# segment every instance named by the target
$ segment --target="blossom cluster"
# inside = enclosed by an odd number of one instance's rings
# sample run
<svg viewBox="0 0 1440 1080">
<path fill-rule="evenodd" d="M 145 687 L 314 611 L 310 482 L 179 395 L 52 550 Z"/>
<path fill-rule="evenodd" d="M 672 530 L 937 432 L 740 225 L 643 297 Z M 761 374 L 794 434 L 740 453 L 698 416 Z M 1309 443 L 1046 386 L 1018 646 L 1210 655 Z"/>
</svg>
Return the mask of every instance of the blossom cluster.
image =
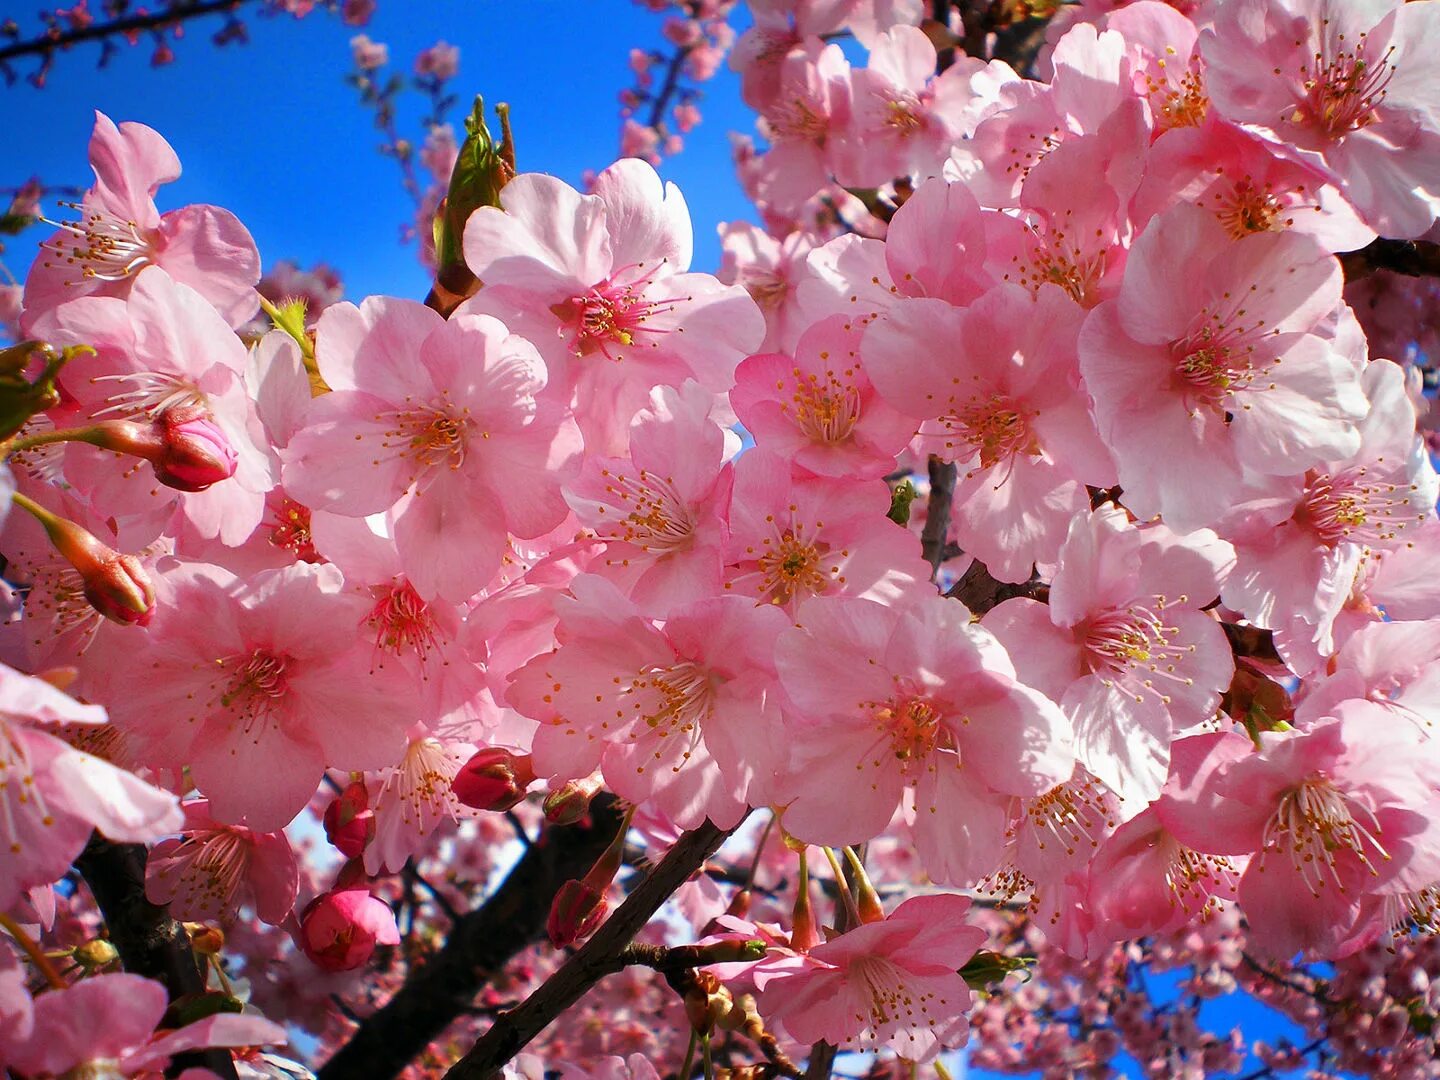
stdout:
<svg viewBox="0 0 1440 1080">
<path fill-rule="evenodd" d="M 750 877 L 778 864 L 788 885 L 756 908 L 693 882 L 676 901 L 707 958 L 683 999 L 689 1024 L 927 1061 L 968 1039 L 976 952 L 989 940 L 972 901 L 1020 908 L 1059 965 L 1100 963 L 1133 943 L 1246 926 L 1259 963 L 1365 956 L 1440 920 L 1440 758 L 1432 684 L 1440 649 L 1438 478 L 1416 424 L 1425 400 L 1406 365 L 1371 354 L 1336 255 L 1427 233 L 1440 215 L 1440 90 L 1423 57 L 1440 30 L 1440 0 L 1338 6 L 1310 0 L 1080 5 L 1047 45 L 1044 82 L 954 49 L 916 3 L 763 3 L 733 56 L 768 147 L 741 160 L 766 225 L 725 225 L 721 276 L 692 270 L 693 226 L 682 194 L 636 157 L 610 165 L 584 194 L 551 175 L 519 174 L 467 218 L 459 246 L 473 283 L 454 304 L 381 297 L 329 304 L 316 320 L 259 292 L 260 258 L 244 225 L 218 206 L 157 207 L 180 162 L 158 132 L 98 115 L 89 155 L 97 180 L 29 272 L 19 321 L 27 343 L 6 353 L 0 544 L 8 585 L 0 637 L 0 910 L 53 919 L 56 883 L 90 837 L 152 842 L 145 889 L 178 918 L 235 929 L 256 967 L 293 965 L 273 1007 L 327 1009 L 335 982 L 403 939 L 383 892 L 443 850 L 483 881 L 493 861 L 445 845 L 495 828 L 495 810 L 576 822 L 604 789 L 629 809 L 611 848 L 555 896 L 547 930 L 557 946 L 580 940 L 604 919 L 629 828 L 656 852 L 706 823 L 728 832 L 765 807 L 787 843 L 757 842 Z M 114 974 L 37 995 L 6 981 L 0 1058 L 41 1076 L 73 1067 L 44 1057 L 51 1003 Z M 328 884 L 304 868 L 292 822 L 317 810 L 339 866 Z M 197 1029 L 183 1047 L 276 1039 L 262 1019 Z M 862 68 L 827 37 L 843 30 L 870 50 Z M 1235 1067 L 1233 1047 L 1198 1041 L 1215 1069 Z M 838 902 L 823 926 L 811 880 Z M 139 1048 L 137 1072 L 176 1048 Z"/>
</svg>

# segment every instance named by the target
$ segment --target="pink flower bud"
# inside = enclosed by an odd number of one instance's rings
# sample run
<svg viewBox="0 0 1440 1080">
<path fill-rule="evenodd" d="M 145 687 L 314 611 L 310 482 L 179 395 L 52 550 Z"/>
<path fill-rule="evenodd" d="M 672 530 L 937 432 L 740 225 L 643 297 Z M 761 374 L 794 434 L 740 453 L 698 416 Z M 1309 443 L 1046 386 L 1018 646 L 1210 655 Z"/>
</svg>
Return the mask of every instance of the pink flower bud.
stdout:
<svg viewBox="0 0 1440 1080">
<path fill-rule="evenodd" d="M 356 782 L 351 784 L 329 804 L 323 816 L 323 824 L 328 841 L 349 859 L 359 856 L 375 836 L 376 826 L 374 812 L 369 808 L 367 789 L 363 783 Z"/>
<path fill-rule="evenodd" d="M 553 900 L 547 923 L 547 933 L 555 948 L 565 947 L 591 935 L 608 913 L 608 902 L 603 893 L 585 882 L 572 879 L 564 883 Z"/>
<path fill-rule="evenodd" d="M 501 747 L 482 748 L 458 771 L 452 783 L 452 790 L 461 803 L 472 808 L 500 812 L 508 811 L 524 798 L 526 790 L 535 778 L 530 756 L 516 754 Z"/>
<path fill-rule="evenodd" d="M 597 776 L 568 781 L 563 786 L 549 793 L 544 800 L 543 808 L 547 821 L 556 825 L 568 825 L 576 823 L 586 816 L 591 801 L 601 788 L 602 782 Z"/>
<path fill-rule="evenodd" d="M 55 548 L 81 575 L 84 598 L 103 616 L 122 625 L 148 625 L 155 611 L 155 594 L 146 570 L 135 556 L 122 554 L 109 547 L 77 523 L 57 516 L 37 507 L 35 511 Z"/>
<path fill-rule="evenodd" d="M 188 492 L 201 491 L 234 475 L 239 457 L 226 435 L 207 411 L 170 409 L 156 421 L 161 440 L 161 454 L 152 463 L 156 476 L 169 487 Z"/>
<path fill-rule="evenodd" d="M 377 944 L 397 945 L 401 937 L 390 907 L 364 889 L 350 889 L 323 894 L 308 905 L 301 917 L 300 944 L 307 957 L 320 968 L 331 972 L 352 970 L 361 966 L 369 960 Z"/>
</svg>

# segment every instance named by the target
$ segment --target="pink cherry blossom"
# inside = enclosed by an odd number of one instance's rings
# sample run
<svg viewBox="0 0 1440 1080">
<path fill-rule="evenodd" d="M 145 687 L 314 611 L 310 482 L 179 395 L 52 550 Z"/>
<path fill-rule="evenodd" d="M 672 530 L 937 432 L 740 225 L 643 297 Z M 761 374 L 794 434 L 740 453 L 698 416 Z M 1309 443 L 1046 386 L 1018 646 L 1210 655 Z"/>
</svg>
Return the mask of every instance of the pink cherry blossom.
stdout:
<svg viewBox="0 0 1440 1080">
<path fill-rule="evenodd" d="M 260 258 L 250 234 L 231 212 L 211 205 L 194 205 L 160 215 L 153 200 L 159 186 L 180 177 L 180 163 L 171 147 L 156 131 L 142 124 L 127 121 L 118 126 L 98 111 L 90 146 L 90 162 L 97 179 L 77 208 L 78 220 L 59 224 L 61 231 L 47 241 L 26 282 L 23 320 L 27 333 L 34 333 L 35 320 L 65 301 L 82 295 L 126 296 L 139 270 L 148 265 L 161 266 L 175 279 L 199 292 L 232 327 L 244 324 L 259 308 L 254 288 L 260 277 Z"/>
<path fill-rule="evenodd" d="M 860 343 L 866 320 L 837 315 L 813 324 L 801 337 L 792 355 L 762 354 L 750 357 L 739 366 L 730 399 L 737 416 L 763 450 L 789 458 L 798 469 L 825 476 L 880 477 L 892 472 L 896 456 L 915 434 L 915 423 L 884 402 L 874 390 L 861 362 Z"/>
<path fill-rule="evenodd" d="M 34 1001 L 34 1028 L 29 1038 L 11 1049 L 8 1065 L 28 1077 L 102 1075 L 121 1077 L 158 1075 L 175 1055 L 199 1048 L 283 1044 L 288 1040 L 284 1027 L 257 1016 L 219 1013 L 171 1031 L 155 1033 L 170 1003 L 164 985 L 136 974 L 99 974 L 67 987 L 40 995 Z"/>
<path fill-rule="evenodd" d="M 867 328 L 861 350 L 867 371 L 883 397 L 902 412 L 922 420 L 922 445 L 961 467 L 955 500 L 957 541 L 1002 581 L 1028 580 L 1035 562 L 1053 562 L 1071 517 L 1089 507 L 1085 485 L 1106 486 L 1113 477 L 1109 456 L 1097 437 L 1080 385 L 1074 349 L 1084 312 L 1057 288 L 1044 288 L 1034 297 L 1017 285 L 1001 285 L 964 310 L 933 299 L 905 299 Z"/>
<path fill-rule="evenodd" d="M 1023 597 L 1005 601 L 988 613 L 983 623 L 1011 653 L 1019 678 L 1059 702 L 1074 726 L 1077 758 L 1096 776 L 1129 803 L 1129 817 L 1158 796 L 1169 769 L 1170 744 L 1175 733 L 1210 719 L 1235 672 L 1231 651 L 1219 624 L 1199 609 L 1213 602 L 1235 558 L 1232 548 L 1207 530 L 1179 538 L 1159 524 L 1140 530 L 1127 522 L 1124 510 L 1113 508 L 1074 517 L 1060 552 L 1047 606 Z"/>
<path fill-rule="evenodd" d="M 1219 7 L 1213 24 L 1200 36 L 1210 93 L 1217 111 L 1278 145 L 1282 152 L 1323 167 L 1373 228 L 1383 235 L 1410 238 L 1426 232 L 1440 212 L 1440 171 L 1435 163 L 1440 142 L 1436 92 L 1429 63 L 1440 28 L 1440 10 L 1430 4 L 1411 5 L 1397 0 L 1351 4 L 1320 0 L 1244 0 Z"/>
<path fill-rule="evenodd" d="M 411 738 L 397 765 L 383 772 L 379 788 L 372 798 L 375 827 L 374 840 L 366 846 L 364 860 L 367 873 L 399 872 L 408 858 L 435 840 L 437 831 L 445 825 L 474 816 L 473 810 L 461 803 L 452 790 L 452 782 L 470 755 L 471 747 L 426 736 Z"/>
<path fill-rule="evenodd" d="M 167 905 L 172 917 L 184 920 L 233 922 L 242 904 L 252 905 L 261 921 L 278 926 L 292 910 L 298 890 L 298 868 L 295 854 L 284 832 L 258 833 L 241 826 L 226 825 L 210 818 L 207 800 L 193 800 L 184 804 L 185 822 L 180 837 L 163 840 L 152 849 L 146 863 L 146 897 L 153 903 Z"/>
<path fill-rule="evenodd" d="M 1270 491 L 1276 477 L 1294 477 L 1325 461 L 1349 457 L 1359 446 L 1358 422 L 1365 414 L 1365 399 L 1354 364 L 1314 331 L 1341 300 L 1339 265 L 1309 237 L 1294 233 L 1253 233 L 1234 241 L 1210 213 L 1182 204 L 1154 219 L 1132 248 L 1119 296 L 1092 311 L 1080 336 L 1080 367 L 1094 403 L 1100 434 L 1115 455 L 1127 507 L 1144 519 L 1162 513 L 1170 527 L 1182 532 L 1214 524 L 1231 504 Z"/>
<path fill-rule="evenodd" d="M 732 472 L 724 463 L 739 449 L 739 439 L 712 417 L 715 397 L 691 379 L 678 389 L 663 385 L 652 390 L 649 406 L 632 420 L 628 458 L 587 456 L 579 476 L 564 491 L 580 523 L 605 544 L 604 559 L 592 568 L 613 579 L 640 607 L 660 613 L 675 605 L 715 595 L 720 588 Z"/>
<path fill-rule="evenodd" d="M 399 931 L 390 906 L 363 888 L 347 888 L 327 892 L 310 903 L 300 917 L 299 942 L 307 957 L 322 970 L 333 972 L 352 970 L 367 964 L 377 945 L 395 945 L 400 943 Z"/>
<path fill-rule="evenodd" d="M 777 669 L 787 699 L 786 730 L 792 749 L 791 770 L 782 786 L 786 832 L 810 843 L 854 843 L 870 839 L 884 830 L 908 789 L 913 789 L 915 843 L 928 875 L 940 882 L 976 880 L 994 868 L 1003 844 L 1009 795 L 1038 795 L 1070 777 L 1074 764 L 1070 725 L 1056 704 L 1015 680 L 1009 656 L 989 632 L 971 625 L 968 611 L 958 601 L 934 597 L 891 606 L 852 598 L 819 599 L 806 607 L 806 626 L 785 631 L 776 646 Z"/>
<path fill-rule="evenodd" d="M 306 425 L 286 447 L 283 478 L 287 492 L 310 508 L 359 517 L 393 509 L 394 536 L 403 570 L 420 597 L 462 602 L 478 592 L 499 569 L 508 533 L 531 539 L 558 525 L 567 513 L 559 487 L 581 444 L 573 423 L 556 404 L 540 396 L 548 376 L 535 348 L 490 317 L 458 315 L 447 321 L 420 303 L 369 298 L 361 308 L 342 303 L 327 310 L 317 329 L 317 361 L 332 392 L 314 401 Z"/>
<path fill-rule="evenodd" d="M 866 923 L 813 948 L 805 957 L 787 957 L 763 962 L 752 969 L 767 1014 L 782 1024 L 791 1037 L 806 1044 L 824 1040 L 840 1047 L 872 1050 L 884 1046 L 912 1062 L 930 1062 L 943 1049 L 963 1045 L 969 1031 L 966 1016 L 973 997 L 958 971 L 984 941 L 984 932 L 963 922 L 971 903 L 968 898 L 945 894 L 912 897 L 881 921 Z"/>
<path fill-rule="evenodd" d="M 327 765 L 346 769 L 379 768 L 397 761 L 404 745 L 405 684 L 378 671 L 366 675 L 369 651 L 360 645 L 360 629 L 369 609 L 364 600 L 344 592 L 340 572 L 333 567 L 302 564 L 256 574 L 249 581 L 201 563 L 169 567 L 157 580 L 162 609 L 141 643 L 133 640 L 88 652 L 104 684 L 115 724 L 137 740 L 139 757 L 157 767 L 189 767 L 216 820 L 264 832 L 279 830 L 306 805 Z"/>
<path fill-rule="evenodd" d="M 458 311 L 492 314 L 536 345 L 549 370 L 548 398 L 574 407 L 591 452 L 622 454 L 629 419 L 646 403 L 651 387 L 694 379 L 715 394 L 726 391 L 736 363 L 761 343 L 765 333 L 762 315 L 742 287 L 722 285 L 709 274 L 688 273 L 693 242 L 688 210 L 675 185 L 664 186 L 650 165 L 627 158 L 609 167 L 596 180 L 593 195 L 583 195 L 553 177 L 527 173 L 507 183 L 500 196 L 502 208 L 482 207 L 470 218 L 465 235 L 466 260 L 485 286 Z"/>
<path fill-rule="evenodd" d="M 677 607 L 661 626 L 641 616 L 608 582 L 592 577 L 576 579 L 556 632 L 560 647 L 536 658 L 518 672 L 509 695 L 513 706 L 542 724 L 533 741 L 536 773 L 564 778 L 583 777 L 599 765 L 611 789 L 635 803 L 650 801 L 683 828 L 692 828 L 707 817 L 723 828 L 739 822 L 747 802 L 768 800 L 774 773 L 783 763 L 771 652 L 786 620 L 779 612 L 730 596 Z"/>
<path fill-rule="evenodd" d="M 780 606 L 803 621 L 802 606 L 814 596 L 860 596 L 887 602 L 928 591 L 928 569 L 910 533 L 887 518 L 889 491 L 879 479 L 864 480 L 796 476 L 780 457 L 757 448 L 746 453 L 738 462 L 731 508 L 725 591 L 760 603 Z"/>
</svg>

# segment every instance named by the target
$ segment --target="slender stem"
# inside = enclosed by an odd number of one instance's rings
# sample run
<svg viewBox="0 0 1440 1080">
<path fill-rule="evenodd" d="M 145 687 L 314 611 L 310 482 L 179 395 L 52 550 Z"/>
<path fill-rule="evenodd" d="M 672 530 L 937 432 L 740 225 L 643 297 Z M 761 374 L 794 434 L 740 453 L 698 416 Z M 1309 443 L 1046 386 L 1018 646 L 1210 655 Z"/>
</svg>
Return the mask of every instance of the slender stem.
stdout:
<svg viewBox="0 0 1440 1080">
<path fill-rule="evenodd" d="M 71 428 L 54 430 L 14 439 L 0 447 L 0 456 L 7 456 L 41 446 L 72 441 L 95 443 L 98 436 L 92 428 Z"/>
<path fill-rule="evenodd" d="M 56 970 L 38 943 L 31 938 L 19 923 L 10 916 L 0 911 L 0 926 L 10 934 L 45 978 L 51 989 L 58 990 L 66 989 L 68 985 Z"/>
<path fill-rule="evenodd" d="M 684 1061 L 677 1076 L 677 1080 L 687 1080 L 693 1074 L 694 1059 L 699 1037 L 699 1033 L 692 1027 Z"/>
<path fill-rule="evenodd" d="M 860 916 L 857 902 L 850 888 L 849 883 L 843 868 L 834 850 L 826 845 L 821 848 L 831 865 L 836 881 L 837 888 L 850 922 L 852 926 L 859 925 L 862 921 Z"/>
</svg>

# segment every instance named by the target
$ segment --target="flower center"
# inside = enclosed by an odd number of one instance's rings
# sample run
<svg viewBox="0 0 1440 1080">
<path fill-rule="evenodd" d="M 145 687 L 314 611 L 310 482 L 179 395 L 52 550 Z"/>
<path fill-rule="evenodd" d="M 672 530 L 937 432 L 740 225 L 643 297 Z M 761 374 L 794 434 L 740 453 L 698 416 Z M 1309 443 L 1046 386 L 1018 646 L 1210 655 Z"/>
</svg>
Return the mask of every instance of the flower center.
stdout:
<svg viewBox="0 0 1440 1080">
<path fill-rule="evenodd" d="M 901 694 L 885 702 L 863 702 L 861 708 L 870 712 L 881 747 L 887 747 L 890 756 L 899 763 L 902 774 L 908 780 L 916 779 L 912 771 L 932 768 L 931 758 L 937 750 L 953 748 L 953 737 L 946 724 L 948 713 L 946 705 L 919 694 Z"/>
<path fill-rule="evenodd" d="M 367 617 L 367 623 L 376 631 L 376 649 L 396 655 L 413 652 L 423 661 L 438 642 L 437 627 L 428 605 L 407 581 L 384 590 Z"/>
<path fill-rule="evenodd" d="M 106 211 L 87 209 L 75 203 L 62 203 L 82 214 L 81 221 L 65 222 L 41 219 L 61 230 L 61 234 L 42 246 L 60 261 L 46 261 L 46 268 L 62 267 L 76 272 L 80 277 L 64 282 L 68 286 L 80 284 L 85 280 L 113 282 L 123 280 L 153 261 L 155 252 L 152 233 L 139 227 L 136 222 L 121 219 Z"/>
<path fill-rule="evenodd" d="M 1106 792 L 1092 777 L 1083 774 L 1025 802 L 1023 823 L 1028 823 L 1038 850 L 1044 852 L 1050 844 L 1058 844 L 1067 856 L 1073 856 L 1082 849 L 1093 850 L 1119 823 L 1106 804 Z"/>
<path fill-rule="evenodd" d="M 809 97 L 798 96 L 778 102 L 764 115 L 770 130 L 777 140 L 811 142 L 823 147 L 828 138 L 830 127 L 830 119 L 823 104 Z"/>
<path fill-rule="evenodd" d="M 615 278 L 638 267 L 626 267 L 608 280 L 550 308 L 562 324 L 561 334 L 570 334 L 572 354 L 581 357 L 600 353 L 610 360 L 621 361 L 624 353 L 612 351 L 617 347 L 656 347 L 656 343 L 642 341 L 638 335 L 668 333 L 666 329 L 646 325 L 646 320 L 672 311 L 688 297 L 648 298 L 645 292 L 665 263 L 663 259 L 652 268 L 638 277 L 620 282 Z"/>
<path fill-rule="evenodd" d="M 1083 654 L 1087 666 L 1109 686 L 1118 682 L 1140 702 L 1146 692 L 1156 695 L 1166 705 L 1171 699 L 1154 686 L 1155 679 L 1191 686 L 1193 679 L 1179 674 L 1176 669 L 1194 650 L 1194 645 L 1179 646 L 1172 643 L 1180 628 L 1165 624 L 1159 613 L 1168 605 L 1158 596 L 1156 609 L 1141 605 L 1106 611 L 1090 621 L 1084 630 Z M 1175 603 L 1185 603 L 1187 598 L 1182 596 Z"/>
<path fill-rule="evenodd" d="M 702 721 L 709 716 L 712 707 L 714 688 L 710 671 L 694 661 L 679 661 L 667 667 L 656 666 L 640 674 L 632 683 L 629 692 L 639 695 L 633 707 L 642 723 L 631 728 L 630 740 L 652 736 L 658 739 L 678 737 L 690 744 L 672 770 L 678 772 L 702 738 Z M 654 756 L 658 759 L 663 756 L 663 750 L 657 749 Z M 643 773 L 647 766 L 639 764 L 636 771 Z"/>
<path fill-rule="evenodd" d="M 270 522 L 269 543 L 290 552 L 301 562 L 318 563 L 325 561 L 313 544 L 311 532 L 311 511 L 306 507 L 286 497 Z"/>
<path fill-rule="evenodd" d="M 106 398 L 106 405 L 92 415 L 97 418 L 110 414 L 129 416 L 143 415 L 152 420 L 173 409 L 210 411 L 209 402 L 205 394 L 185 377 L 172 373 L 145 371 L 97 376 L 91 378 L 91 384 L 114 383 L 123 388 Z"/>
<path fill-rule="evenodd" d="M 1258 188 L 1248 176 L 1236 182 L 1228 194 L 1217 196 L 1214 209 L 1218 219 L 1232 238 L 1239 239 L 1251 233 L 1269 231 L 1274 228 L 1278 217 L 1285 209 L 1284 203 L 1268 188 Z"/>
<path fill-rule="evenodd" d="M 227 917 L 233 913 L 238 892 L 249 866 L 251 847 L 239 834 L 229 828 L 189 832 L 179 847 L 172 852 L 171 858 L 186 863 L 180 873 L 181 885 L 192 906 L 206 917 Z"/>
<path fill-rule="evenodd" d="M 695 520 L 691 509 L 676 490 L 671 477 L 661 477 L 642 468 L 634 477 L 602 468 L 601 475 L 606 481 L 605 490 L 612 504 L 626 513 L 607 532 L 597 534 L 602 539 L 632 544 L 649 552 L 663 555 L 689 547 L 693 539 Z M 606 514 L 606 507 L 601 506 L 596 509 L 600 515 Z"/>
<path fill-rule="evenodd" d="M 1006 395 L 996 393 L 984 398 L 973 398 L 939 421 L 955 438 L 946 442 L 946 446 L 953 448 L 958 442 L 968 447 L 971 455 L 979 455 L 979 469 L 970 471 L 965 478 L 1011 460 L 1018 454 L 1037 456 L 1042 452 L 1019 405 Z"/>
<path fill-rule="evenodd" d="M 899 97 L 891 97 L 887 100 L 885 110 L 885 126 L 901 138 L 910 137 L 925 127 L 925 120 L 920 108 L 919 101 L 912 95 L 906 94 Z"/>
<path fill-rule="evenodd" d="M 1208 112 L 1209 100 L 1202 74 L 1194 60 L 1177 82 L 1147 78 L 1147 91 L 1159 126 L 1163 129 L 1198 126 L 1203 122 Z M 1162 58 L 1158 62 L 1163 69 L 1167 62 Z"/>
<path fill-rule="evenodd" d="M 779 543 L 772 544 L 767 536 L 768 550 L 759 557 L 760 575 L 760 598 L 771 603 L 788 603 L 803 593 L 823 593 L 830 579 L 821 568 L 821 556 L 829 546 L 805 538 L 805 527 L 797 526 L 780 532 Z"/>
<path fill-rule="evenodd" d="M 246 731 L 257 721 L 265 722 L 284 697 L 288 689 L 287 674 L 290 658 L 272 653 L 264 649 L 257 649 L 248 654 L 239 654 L 217 660 L 216 664 L 222 673 L 228 674 L 224 690 L 219 699 L 220 704 L 243 719 Z"/>
<path fill-rule="evenodd" d="M 1197 332 L 1172 344 L 1173 369 L 1178 388 L 1199 404 L 1216 411 L 1222 411 L 1231 395 L 1249 388 L 1255 378 L 1264 372 L 1253 364 L 1254 346 L 1240 343 L 1239 336 L 1228 331 L 1223 326 L 1205 325 Z"/>
<path fill-rule="evenodd" d="M 1375 853 L 1385 860 L 1391 859 L 1377 838 L 1382 829 L 1373 813 L 1357 805 L 1338 790 L 1331 781 L 1317 775 L 1309 778 L 1284 793 L 1277 808 L 1265 828 L 1261 863 L 1273 852 L 1288 853 L 1294 869 L 1316 897 L 1324 887 L 1327 876 L 1342 895 L 1348 888 L 1340 875 L 1337 860 L 1347 851 L 1373 876 L 1379 876 L 1369 853 Z M 1364 820 L 1356 820 L 1353 809 L 1359 809 Z"/>
<path fill-rule="evenodd" d="M 797 427 L 812 441 L 830 444 L 841 443 L 849 437 L 859 420 L 861 409 L 860 393 L 853 383 L 854 367 L 841 372 L 844 378 L 838 377 L 834 369 L 827 369 L 823 376 L 813 373 L 806 375 L 797 366 L 793 371 L 795 386 L 789 402 L 781 402 L 781 411 L 791 416 Z"/>
<path fill-rule="evenodd" d="M 1288 118 L 1291 123 L 1311 128 L 1332 139 L 1338 139 L 1377 120 L 1376 111 L 1385 98 L 1387 86 L 1397 69 L 1390 61 L 1395 47 L 1388 48 L 1382 57 L 1372 60 L 1366 56 L 1366 35 L 1362 33 L 1353 51 L 1341 47 L 1327 58 L 1328 47 L 1314 55 L 1314 66 L 1302 63 L 1300 71 L 1306 96 Z"/>
<path fill-rule="evenodd" d="M 376 800 L 376 811 L 379 816 L 390 798 L 397 800 L 402 824 L 423 836 L 442 820 L 455 820 L 465 811 L 452 789 L 454 779 L 463 763 L 457 755 L 448 750 L 436 739 L 426 738 L 410 741 L 399 766 L 391 772 Z"/>
<path fill-rule="evenodd" d="M 1401 530 L 1424 521 L 1426 516 L 1411 504 L 1419 486 L 1368 479 L 1366 466 L 1358 466 L 1333 476 L 1312 471 L 1307 476 L 1304 494 L 1295 514 L 1295 520 L 1332 548 L 1343 542 L 1380 546 L 1392 545 Z"/>
</svg>

